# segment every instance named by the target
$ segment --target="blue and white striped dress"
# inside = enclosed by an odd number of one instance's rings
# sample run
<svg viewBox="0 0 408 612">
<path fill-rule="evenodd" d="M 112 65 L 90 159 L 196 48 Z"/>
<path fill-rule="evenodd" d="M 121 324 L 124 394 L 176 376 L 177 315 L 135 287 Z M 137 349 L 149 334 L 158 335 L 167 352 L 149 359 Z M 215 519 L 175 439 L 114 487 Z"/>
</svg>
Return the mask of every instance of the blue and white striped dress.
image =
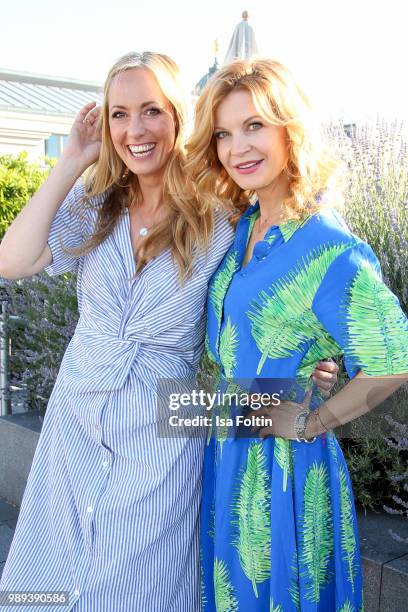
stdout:
<svg viewBox="0 0 408 612">
<path fill-rule="evenodd" d="M 182 378 L 194 377 L 202 351 L 205 322 L 205 307 L 208 281 L 232 241 L 233 232 L 225 216 L 218 212 L 210 252 L 198 258 L 192 278 L 181 289 L 170 253 L 166 251 L 150 262 L 134 280 L 130 280 L 135 271 L 128 212 L 122 215 L 113 233 L 92 252 L 82 258 L 73 258 L 62 251 L 60 235 L 67 246 L 77 246 L 94 226 L 96 210 L 78 216 L 78 206 L 85 189 L 79 182 L 64 201 L 52 225 L 49 238 L 53 261 L 46 271 L 52 275 L 77 271 L 80 318 L 74 335 L 67 348 L 49 403 L 23 501 L 15 534 L 0 584 L 0 590 L 69 591 L 69 606 L 62 609 L 78 612 L 193 612 L 199 609 L 198 514 L 201 491 L 202 441 L 189 438 L 158 438 L 156 431 L 156 386 L 159 377 Z M 57 610 L 55 606 L 30 606 L 33 611 Z M 4 610 L 20 608 L 5 606 Z"/>
</svg>

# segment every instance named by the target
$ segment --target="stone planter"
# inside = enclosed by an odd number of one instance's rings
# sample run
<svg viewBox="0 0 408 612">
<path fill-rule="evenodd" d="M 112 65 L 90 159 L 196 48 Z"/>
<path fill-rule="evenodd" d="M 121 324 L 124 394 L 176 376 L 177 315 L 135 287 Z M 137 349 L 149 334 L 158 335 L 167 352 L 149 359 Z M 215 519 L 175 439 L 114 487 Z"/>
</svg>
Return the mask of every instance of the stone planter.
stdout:
<svg viewBox="0 0 408 612">
<path fill-rule="evenodd" d="M 5 498 L 14 504 L 20 506 L 30 468 L 41 429 L 41 417 L 36 411 L 0 417 L 0 496 Z"/>
</svg>

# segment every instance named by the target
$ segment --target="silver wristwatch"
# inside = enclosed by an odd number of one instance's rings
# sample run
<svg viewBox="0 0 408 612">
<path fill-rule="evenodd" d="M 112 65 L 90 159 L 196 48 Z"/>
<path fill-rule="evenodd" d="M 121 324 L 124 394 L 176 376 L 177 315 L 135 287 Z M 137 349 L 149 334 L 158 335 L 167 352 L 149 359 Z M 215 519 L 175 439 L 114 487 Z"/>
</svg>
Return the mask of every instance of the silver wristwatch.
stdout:
<svg viewBox="0 0 408 612">
<path fill-rule="evenodd" d="M 308 417 L 312 413 L 308 410 L 303 410 L 299 412 L 295 419 L 294 426 L 295 434 L 297 442 L 302 442 L 311 443 L 315 441 L 316 437 L 309 440 L 304 437 Z"/>
</svg>

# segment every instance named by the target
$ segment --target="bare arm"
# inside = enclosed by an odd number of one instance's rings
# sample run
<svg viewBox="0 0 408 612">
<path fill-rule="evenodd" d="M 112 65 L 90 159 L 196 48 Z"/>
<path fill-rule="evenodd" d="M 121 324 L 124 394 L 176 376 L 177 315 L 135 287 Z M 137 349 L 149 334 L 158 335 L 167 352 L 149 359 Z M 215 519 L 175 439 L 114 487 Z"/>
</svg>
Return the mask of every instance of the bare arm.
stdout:
<svg viewBox="0 0 408 612">
<path fill-rule="evenodd" d="M 52 222 L 62 202 L 82 172 L 75 160 L 61 159 L 52 171 L 44 183 L 11 224 L 4 237 L 0 246 L 0 275 L 11 279 L 20 278 L 36 274 L 52 261 L 52 255 L 47 240 Z"/>
<path fill-rule="evenodd" d="M 97 160 L 100 148 L 100 137 L 98 125 L 98 118 L 99 112 L 93 102 L 84 107 L 76 117 L 64 152 L 57 164 L 41 187 L 22 210 L 9 227 L 0 245 L 0 276 L 11 279 L 15 279 L 33 275 L 39 272 L 52 261 L 52 254 L 47 242 L 52 222 L 61 204 L 72 187 L 87 167 Z"/>
<path fill-rule="evenodd" d="M 372 410 L 408 380 L 408 373 L 386 376 L 366 376 L 360 371 L 352 380 L 335 395 L 309 414 L 304 435 L 307 439 L 312 438 L 353 420 Z M 259 437 L 277 436 L 289 439 L 296 439 L 295 420 L 299 413 L 307 408 L 312 395 L 308 394 L 305 403 L 301 405 L 294 402 L 283 402 L 279 405 L 254 411 L 252 416 L 272 418 L 272 425 L 264 427 L 254 426 L 254 431 L 259 430 Z"/>
<path fill-rule="evenodd" d="M 370 411 L 386 399 L 404 383 L 408 380 L 408 374 L 384 376 L 366 376 L 361 370 L 344 388 L 310 414 L 305 432 L 305 437 L 312 437 L 323 433 L 353 420 Z"/>
</svg>

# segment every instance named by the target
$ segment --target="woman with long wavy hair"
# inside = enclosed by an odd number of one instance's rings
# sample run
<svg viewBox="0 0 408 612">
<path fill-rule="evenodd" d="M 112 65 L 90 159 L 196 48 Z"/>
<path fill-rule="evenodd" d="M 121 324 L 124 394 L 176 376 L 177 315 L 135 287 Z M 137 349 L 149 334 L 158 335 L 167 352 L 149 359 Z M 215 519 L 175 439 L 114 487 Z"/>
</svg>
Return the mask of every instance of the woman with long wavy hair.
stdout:
<svg viewBox="0 0 408 612">
<path fill-rule="evenodd" d="M 362 609 L 362 580 L 358 535 L 350 480 L 345 460 L 332 429 L 357 417 L 374 407 L 408 378 L 408 324 L 396 298 L 382 282 L 378 261 L 369 246 L 351 233 L 333 206 L 342 200 L 340 165 L 323 145 L 308 100 L 286 67 L 270 59 L 236 62 L 219 70 L 206 86 L 196 106 L 195 129 L 188 145 L 189 170 L 203 205 L 218 202 L 236 210 L 236 237 L 209 285 L 207 353 L 221 368 L 220 392 L 244 388 L 253 398 L 255 389 L 269 391 L 271 404 L 250 412 L 255 430 L 243 429 L 238 403 L 222 407 L 205 452 L 201 528 L 204 611 L 218 610 L 356 612 Z M 332 355 L 343 355 L 351 381 L 326 403 L 310 386 L 310 376 L 317 361 Z"/>
<path fill-rule="evenodd" d="M 14 537 L 1 580 L 1 590 L 53 592 L 51 596 L 38 602 L 60 603 L 58 591 L 75 611 L 164 610 L 198 610 L 197 516 L 200 499 L 202 441 L 177 436 L 160 438 L 157 432 L 157 387 L 159 378 L 180 379 L 194 377 L 202 351 L 205 323 L 203 319 L 208 281 L 231 242 L 232 231 L 226 215 L 199 206 L 185 179 L 184 128 L 186 117 L 177 66 L 168 56 L 155 53 L 130 54 L 120 58 L 107 75 L 102 113 L 91 102 L 77 116 L 63 154 L 45 183 L 14 221 L 0 246 L 0 273 L 10 279 L 30 276 L 45 268 L 50 275 L 74 271 L 78 276 L 79 322 L 66 352 L 48 406 Z M 88 167 L 86 181 L 77 181 Z"/>
</svg>

